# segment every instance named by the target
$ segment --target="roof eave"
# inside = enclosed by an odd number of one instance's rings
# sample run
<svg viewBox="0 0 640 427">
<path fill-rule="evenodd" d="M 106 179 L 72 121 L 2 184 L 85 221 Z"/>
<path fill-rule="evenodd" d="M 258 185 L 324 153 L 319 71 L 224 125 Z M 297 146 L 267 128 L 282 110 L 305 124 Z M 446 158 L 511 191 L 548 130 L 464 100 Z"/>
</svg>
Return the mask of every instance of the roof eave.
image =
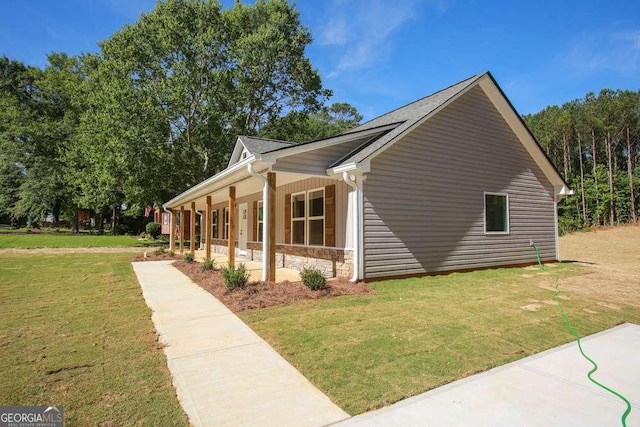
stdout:
<svg viewBox="0 0 640 427">
<path fill-rule="evenodd" d="M 269 163 L 268 161 L 264 161 L 260 154 L 253 154 L 228 168 L 192 187 L 163 204 L 164 209 L 169 209 L 177 207 L 201 197 L 209 191 L 208 188 L 215 186 L 216 183 L 226 178 L 231 178 L 233 175 L 243 171 L 248 174 L 247 165 L 258 163 Z M 244 173 L 240 174 L 244 177 Z"/>
</svg>

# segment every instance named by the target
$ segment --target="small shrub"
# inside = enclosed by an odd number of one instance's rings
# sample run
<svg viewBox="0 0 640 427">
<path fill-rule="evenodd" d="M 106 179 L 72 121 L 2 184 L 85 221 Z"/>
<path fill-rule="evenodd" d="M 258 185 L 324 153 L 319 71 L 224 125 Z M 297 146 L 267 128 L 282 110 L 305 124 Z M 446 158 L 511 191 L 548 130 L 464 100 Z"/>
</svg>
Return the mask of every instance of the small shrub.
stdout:
<svg viewBox="0 0 640 427">
<path fill-rule="evenodd" d="M 169 250 L 167 253 L 168 256 L 173 258 L 175 256 L 175 252 L 173 250 Z"/>
<path fill-rule="evenodd" d="M 161 232 L 161 226 L 159 223 L 155 222 L 151 222 L 146 225 L 145 231 L 146 229 L 146 234 L 151 238 L 156 239 L 159 234 L 160 236 Z"/>
<path fill-rule="evenodd" d="M 229 265 L 220 268 L 220 271 L 223 277 L 225 284 L 227 290 L 232 291 L 236 289 L 245 287 L 250 277 L 250 273 L 246 271 L 246 267 L 244 263 L 240 263 L 237 268 Z"/>
<path fill-rule="evenodd" d="M 183 258 L 185 262 L 190 263 L 194 262 L 195 258 L 194 253 L 192 252 L 186 252 L 185 254 L 184 252 Z"/>
<path fill-rule="evenodd" d="M 165 249 L 163 245 L 162 247 L 155 248 L 154 254 L 156 255 L 160 255 L 165 253 Z"/>
<path fill-rule="evenodd" d="M 205 259 L 202 264 L 201 267 L 202 271 L 206 271 L 213 270 L 215 267 L 215 263 L 213 260 L 209 260 Z"/>
<path fill-rule="evenodd" d="M 300 274 L 301 279 L 308 288 L 312 290 L 319 290 L 324 288 L 326 284 L 326 279 L 322 273 L 317 269 L 309 268 L 303 268 Z"/>
</svg>

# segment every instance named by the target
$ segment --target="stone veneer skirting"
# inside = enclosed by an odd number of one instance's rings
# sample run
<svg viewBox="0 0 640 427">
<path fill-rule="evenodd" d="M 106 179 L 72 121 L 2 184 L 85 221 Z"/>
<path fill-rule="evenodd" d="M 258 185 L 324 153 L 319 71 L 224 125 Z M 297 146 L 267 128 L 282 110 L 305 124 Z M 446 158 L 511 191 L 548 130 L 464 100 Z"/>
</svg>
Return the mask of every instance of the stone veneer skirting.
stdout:
<svg viewBox="0 0 640 427">
<path fill-rule="evenodd" d="M 352 274 L 352 250 L 348 250 L 337 248 L 300 246 L 294 245 L 276 244 L 276 267 L 292 268 L 298 270 L 305 268 L 314 268 L 318 269 L 327 277 L 333 277 L 350 278 Z M 246 258 L 255 261 L 262 261 L 262 243 L 258 242 L 248 242 Z M 212 253 L 228 254 L 228 245 L 226 240 L 220 239 L 212 239 Z M 239 250 L 236 243 L 236 255 L 239 255 Z"/>
</svg>

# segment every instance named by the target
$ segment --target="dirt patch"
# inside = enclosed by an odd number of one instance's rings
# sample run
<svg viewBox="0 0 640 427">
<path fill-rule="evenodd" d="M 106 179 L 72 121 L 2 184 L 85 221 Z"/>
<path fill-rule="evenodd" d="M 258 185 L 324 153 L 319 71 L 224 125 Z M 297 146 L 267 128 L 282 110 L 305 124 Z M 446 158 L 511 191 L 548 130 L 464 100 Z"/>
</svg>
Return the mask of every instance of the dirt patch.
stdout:
<svg viewBox="0 0 640 427">
<path fill-rule="evenodd" d="M 182 272 L 198 285 L 209 292 L 235 313 L 247 310 L 262 308 L 291 303 L 302 300 L 312 300 L 347 295 L 367 294 L 373 291 L 364 283 L 353 284 L 345 280 L 330 280 L 325 289 L 317 291 L 310 290 L 303 283 L 285 281 L 280 283 L 268 282 L 251 282 L 245 288 L 232 291 L 227 291 L 222 277 L 219 271 L 207 271 L 203 272 L 199 263 L 187 263 L 183 261 L 177 261 L 172 265 Z"/>
<path fill-rule="evenodd" d="M 536 311 L 542 307 L 542 305 L 534 303 L 523 306 L 520 307 L 520 308 L 526 311 Z"/>
<path fill-rule="evenodd" d="M 560 289 L 590 295 L 600 300 L 605 301 L 636 306 L 640 306 L 640 253 L 638 246 L 640 239 L 640 225 L 629 225 L 590 231 L 573 233 L 560 238 L 560 253 L 563 260 L 579 263 L 589 269 L 588 274 L 564 278 L 560 281 Z"/>
</svg>

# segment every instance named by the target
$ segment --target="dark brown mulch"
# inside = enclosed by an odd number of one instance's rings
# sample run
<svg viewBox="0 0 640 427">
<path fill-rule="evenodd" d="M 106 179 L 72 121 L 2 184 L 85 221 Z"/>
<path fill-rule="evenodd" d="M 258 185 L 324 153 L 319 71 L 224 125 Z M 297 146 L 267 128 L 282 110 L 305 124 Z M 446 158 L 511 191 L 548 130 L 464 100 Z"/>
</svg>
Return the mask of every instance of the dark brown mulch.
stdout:
<svg viewBox="0 0 640 427">
<path fill-rule="evenodd" d="M 326 298 L 344 295 L 369 294 L 373 291 L 363 282 L 353 284 L 345 280 L 331 280 L 323 290 L 313 291 L 308 288 L 301 282 L 293 282 L 285 281 L 280 283 L 268 282 L 251 282 L 243 289 L 237 289 L 233 291 L 226 290 L 223 279 L 219 271 L 215 270 L 202 272 L 201 263 L 187 263 L 183 261 L 176 261 L 173 265 L 197 284 L 212 294 L 232 311 L 236 313 L 242 311 L 292 303 L 297 301 Z"/>
</svg>

